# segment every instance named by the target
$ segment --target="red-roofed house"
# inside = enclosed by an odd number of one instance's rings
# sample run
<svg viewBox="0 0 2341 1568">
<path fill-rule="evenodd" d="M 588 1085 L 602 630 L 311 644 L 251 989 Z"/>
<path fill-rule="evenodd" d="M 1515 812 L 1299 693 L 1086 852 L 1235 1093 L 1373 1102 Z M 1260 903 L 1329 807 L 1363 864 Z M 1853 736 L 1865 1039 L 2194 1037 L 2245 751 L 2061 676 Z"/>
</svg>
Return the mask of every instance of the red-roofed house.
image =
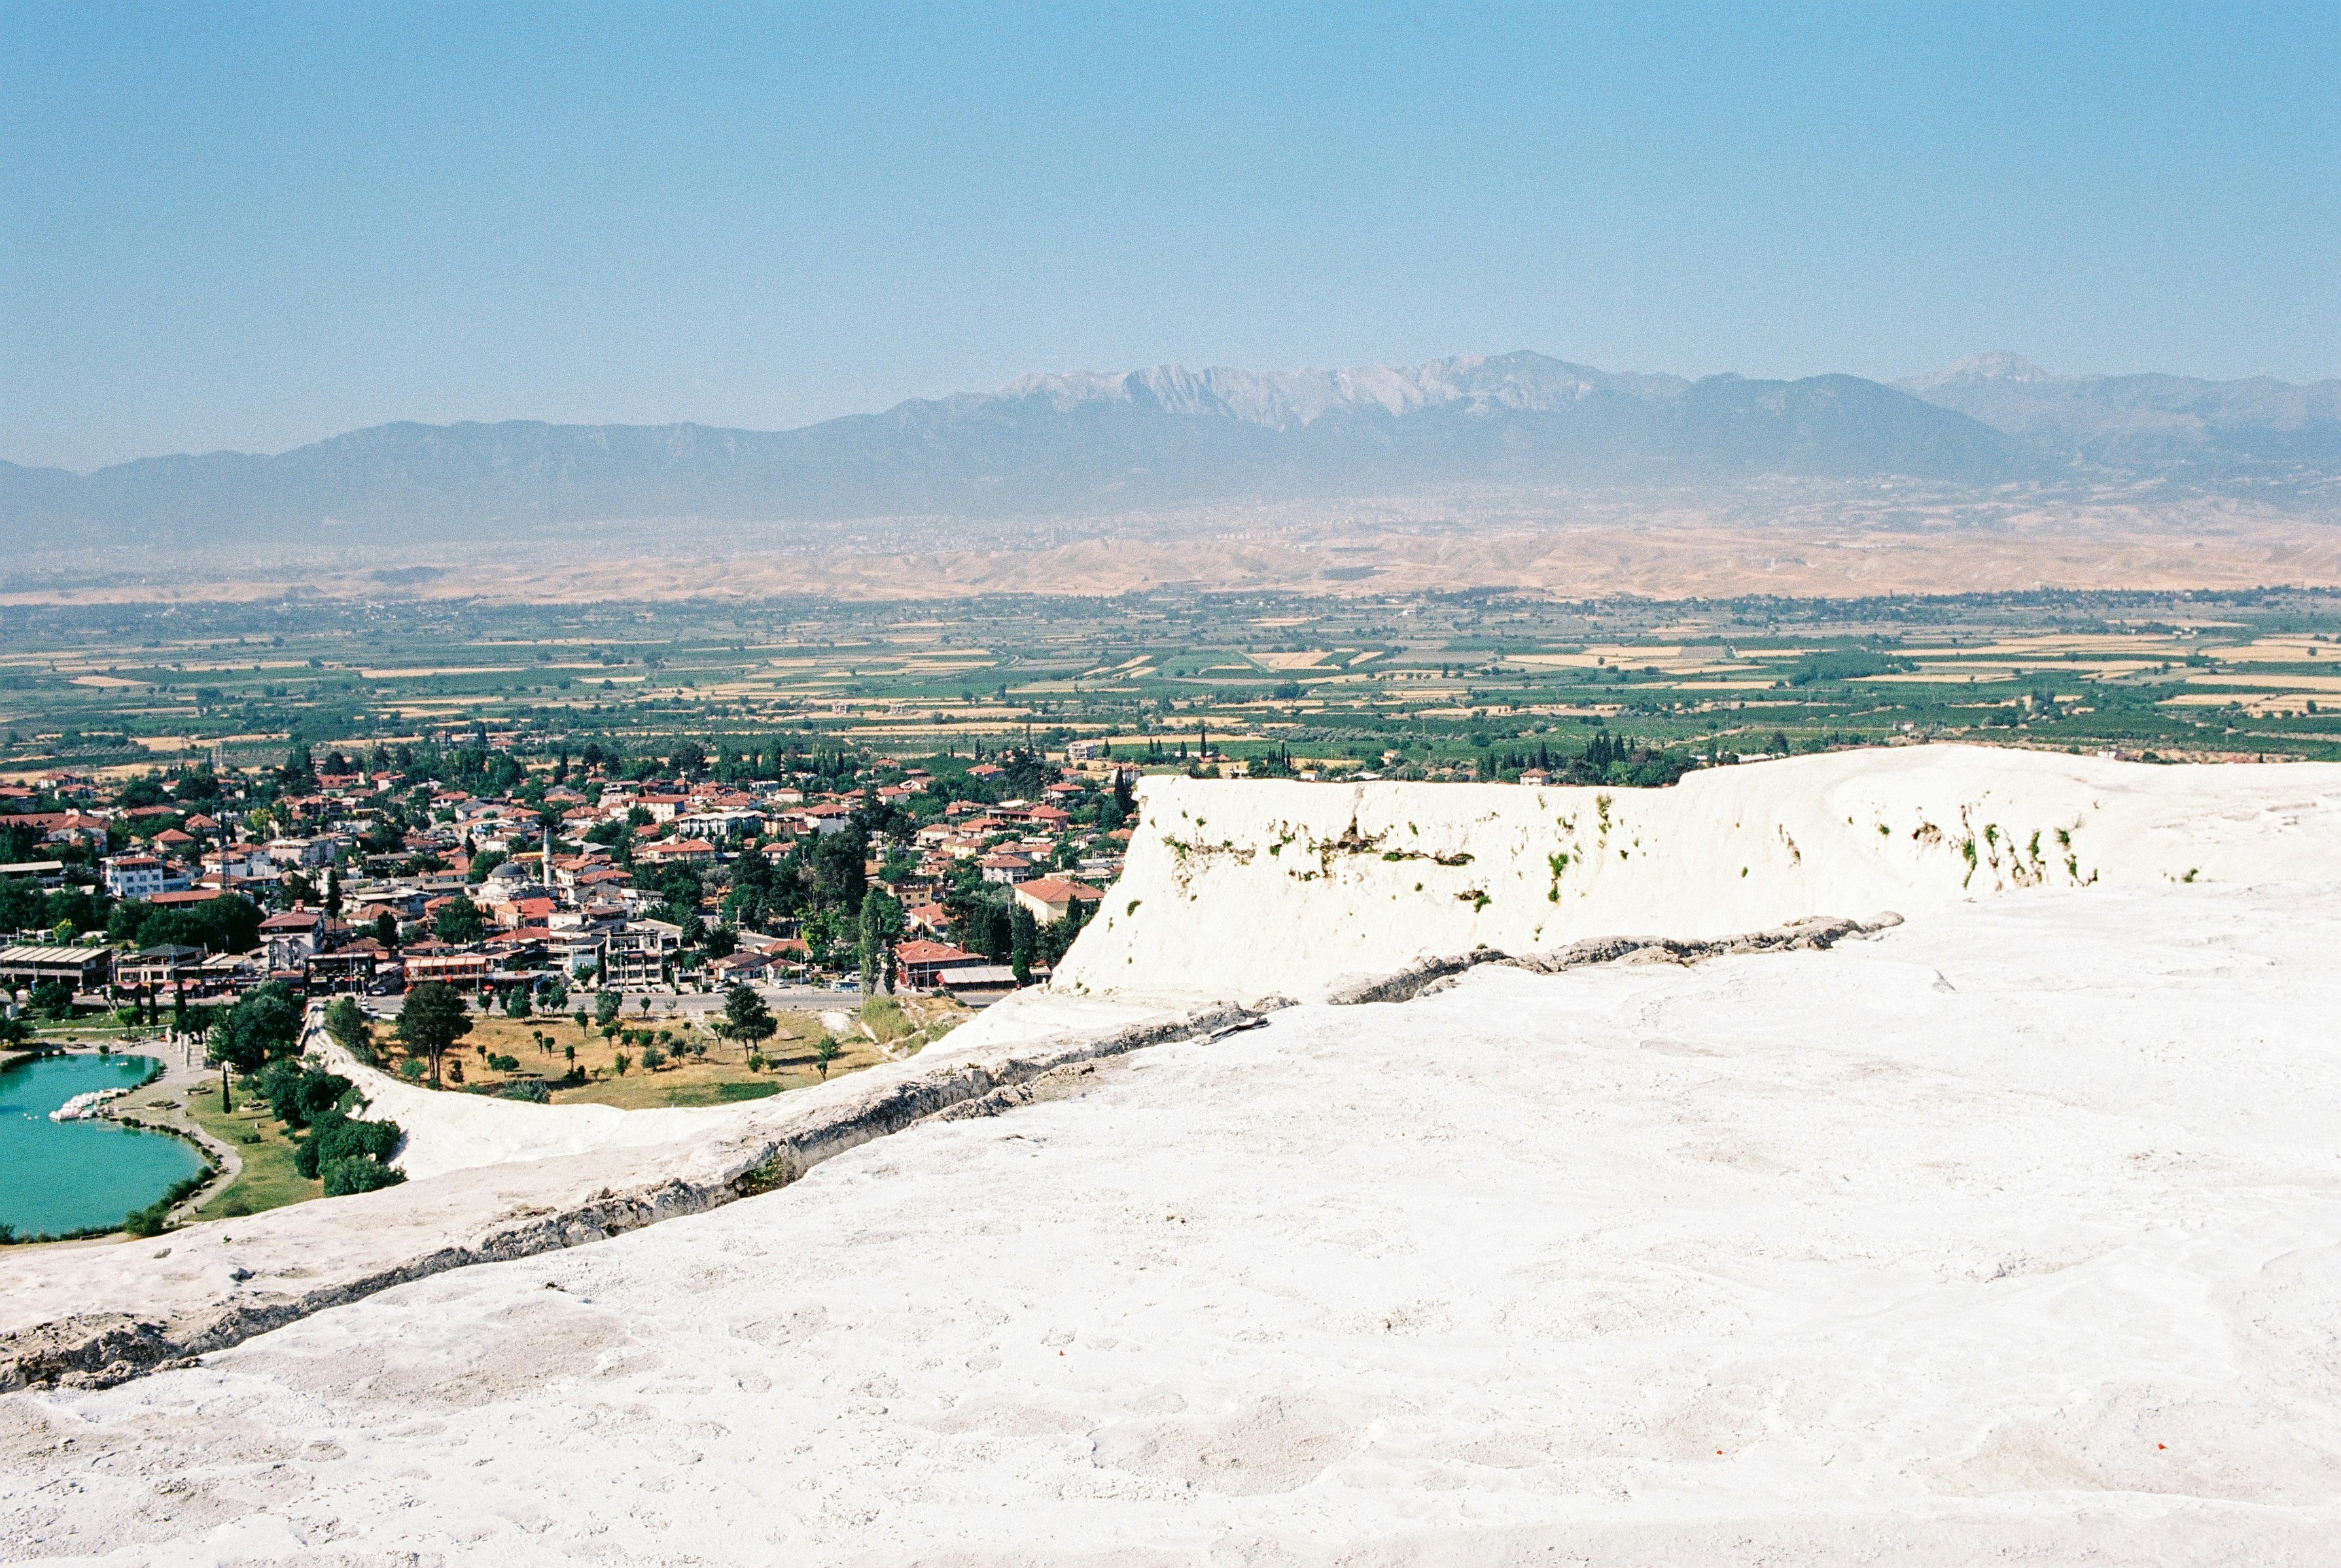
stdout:
<svg viewBox="0 0 2341 1568">
<path fill-rule="evenodd" d="M 970 953 L 946 943 L 915 938 L 899 943 L 894 949 L 903 985 L 912 989 L 932 989 L 943 984 L 952 973 L 990 965 L 993 961 L 981 954 Z"/>
<path fill-rule="evenodd" d="M 713 861 L 717 856 L 714 847 L 706 839 L 691 839 L 650 843 L 635 850 L 636 860 L 651 865 L 682 864 L 702 864 Z"/>
<path fill-rule="evenodd" d="M 785 960 L 784 956 L 773 951 L 752 951 L 740 950 L 719 959 L 712 960 L 707 967 L 715 982 L 721 986 L 765 978 L 769 970 Z"/>
<path fill-rule="evenodd" d="M 1020 883 L 1013 889 L 1014 899 L 1030 910 L 1037 923 L 1049 926 L 1066 917 L 1074 902 L 1095 906 L 1102 900 L 1101 889 L 1065 878 L 1051 877 Z"/>
<path fill-rule="evenodd" d="M 497 924 L 508 928 L 545 927 L 557 906 L 553 898 L 547 897 L 516 898 L 495 907 Z"/>
</svg>

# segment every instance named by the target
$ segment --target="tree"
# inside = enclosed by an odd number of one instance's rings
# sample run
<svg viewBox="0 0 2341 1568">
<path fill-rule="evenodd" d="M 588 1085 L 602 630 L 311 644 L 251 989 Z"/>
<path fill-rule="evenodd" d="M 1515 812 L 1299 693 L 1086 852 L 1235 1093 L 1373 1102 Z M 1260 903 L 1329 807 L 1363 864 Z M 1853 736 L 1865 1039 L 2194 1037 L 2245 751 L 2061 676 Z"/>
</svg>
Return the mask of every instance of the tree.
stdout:
<svg viewBox="0 0 2341 1568">
<path fill-rule="evenodd" d="M 246 1073 L 257 1072 L 271 1059 L 296 1055 L 302 1014 L 286 986 L 272 981 L 254 989 L 226 1012 L 213 1027 L 208 1043 L 209 1056 L 215 1060 Z"/>
<path fill-rule="evenodd" d="M 374 1190 L 403 1183 L 404 1174 L 370 1157 L 346 1156 L 323 1162 L 320 1172 L 325 1196 L 336 1196 Z"/>
<path fill-rule="evenodd" d="M 1031 979 L 1031 969 L 1037 945 L 1038 928 L 1030 910 L 1020 900 L 1011 908 L 1011 934 L 1010 960 L 1014 978 L 1019 986 L 1029 985 Z"/>
<path fill-rule="evenodd" d="M 882 889 L 872 888 L 866 892 L 861 908 L 856 945 L 864 997 L 873 994 L 885 951 L 898 938 L 907 924 L 901 904 Z"/>
<path fill-rule="evenodd" d="M 443 982 L 424 981 L 407 992 L 396 1026 L 399 1038 L 410 1053 L 428 1056 L 433 1086 L 439 1083 L 442 1055 L 450 1046 L 470 1033 L 473 1026 L 460 993 Z"/>
<path fill-rule="evenodd" d="M 484 923 L 481 910 L 467 898 L 459 896 L 440 909 L 433 919 L 433 933 L 443 942 L 459 945 L 478 941 L 484 932 Z"/>
<path fill-rule="evenodd" d="M 37 882 L 30 878 L 0 879 L 0 930 L 12 931 L 32 929 L 46 925 L 46 900 Z M 31 835 L 25 829 L 0 828 L 0 854 L 11 856 L 10 864 L 32 858 Z"/>
<path fill-rule="evenodd" d="M 325 1010 L 324 1021 L 327 1034 L 342 1047 L 362 1061 L 372 1056 L 372 1033 L 370 1022 L 354 997 L 344 996 L 334 1000 Z"/>
<path fill-rule="evenodd" d="M 157 908 L 137 900 L 125 900 L 115 905 L 105 921 L 109 940 L 126 946 L 144 948 L 164 945 L 198 947 L 215 953 L 247 951 L 256 944 L 261 915 L 258 907 L 240 896 L 227 895 L 205 899 L 187 907 Z"/>
<path fill-rule="evenodd" d="M 725 1037 L 753 1047 L 777 1032 L 777 1023 L 765 1002 L 752 986 L 743 981 L 733 984 L 727 992 L 721 1031 Z"/>
<path fill-rule="evenodd" d="M 866 889 L 865 862 L 868 846 L 864 831 L 857 825 L 837 832 L 818 834 L 810 854 L 812 890 L 818 901 L 828 907 L 851 912 L 859 908 Z"/>
<path fill-rule="evenodd" d="M 385 908 L 377 914 L 373 923 L 373 938 L 386 951 L 394 951 L 398 946 L 399 925 L 395 915 Z"/>
<path fill-rule="evenodd" d="M 824 1034 L 817 1043 L 814 1053 L 820 1075 L 824 1081 L 831 1064 L 842 1053 L 839 1042 L 832 1037 Z"/>
<path fill-rule="evenodd" d="M 816 966 L 826 966 L 831 962 L 835 949 L 848 934 L 844 928 L 847 924 L 837 910 L 822 908 L 814 910 L 800 923 L 800 935 L 806 944 L 809 960 Z"/>
<path fill-rule="evenodd" d="M 604 989 L 596 996 L 593 1011 L 593 1019 L 595 1026 L 605 1029 L 616 1022 L 623 1007 L 623 997 L 618 991 Z"/>
<path fill-rule="evenodd" d="M 516 1020 L 532 1017 L 533 1007 L 529 987 L 525 986 L 514 986 L 506 992 L 504 998 L 504 1010 L 507 1017 Z"/>
<path fill-rule="evenodd" d="M 50 978 L 39 981 L 32 988 L 29 1004 L 32 1009 L 55 1021 L 70 1019 L 73 1007 L 73 988 L 62 979 Z"/>
<path fill-rule="evenodd" d="M 289 1128 L 303 1129 L 338 1108 L 352 1087 L 351 1080 L 339 1075 L 303 1067 L 295 1059 L 281 1058 L 270 1063 L 259 1078 L 259 1093 L 270 1102 L 272 1115 Z"/>
<path fill-rule="evenodd" d="M 557 1014 L 567 1009 L 569 1001 L 567 984 L 557 975 L 544 982 L 541 989 L 540 1000 L 544 1011 L 550 1014 Z"/>
<path fill-rule="evenodd" d="M 1041 947 L 1052 968 L 1070 949 L 1087 920 L 1093 906 L 1077 898 L 1069 900 L 1066 916 L 1041 934 Z"/>
</svg>

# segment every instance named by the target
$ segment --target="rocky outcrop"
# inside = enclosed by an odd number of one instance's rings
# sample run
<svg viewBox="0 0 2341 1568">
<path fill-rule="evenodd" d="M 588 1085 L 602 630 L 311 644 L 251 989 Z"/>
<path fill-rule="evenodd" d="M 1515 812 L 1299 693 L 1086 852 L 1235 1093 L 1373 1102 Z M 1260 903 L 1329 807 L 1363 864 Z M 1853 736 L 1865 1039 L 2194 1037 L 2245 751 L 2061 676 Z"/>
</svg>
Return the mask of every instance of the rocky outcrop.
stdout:
<svg viewBox="0 0 2341 1568">
<path fill-rule="evenodd" d="M 1555 949 L 1516 956 L 1486 948 L 1465 954 L 1426 959 L 1386 978 L 1349 984 L 1330 994 L 1326 1001 L 1338 1006 L 1400 1002 L 1434 991 L 1472 968 L 1491 963 L 1549 975 L 1588 965 L 1630 961 L 1669 961 L 1686 964 L 1717 957 L 1794 950 L 1824 950 L 1849 937 L 1868 935 L 1902 924 L 1900 916 L 1887 911 L 1867 922 L 1839 918 L 1816 917 L 1767 931 L 1705 939 L 1681 939 L 1650 937 L 1622 937 L 1583 939 Z"/>
</svg>

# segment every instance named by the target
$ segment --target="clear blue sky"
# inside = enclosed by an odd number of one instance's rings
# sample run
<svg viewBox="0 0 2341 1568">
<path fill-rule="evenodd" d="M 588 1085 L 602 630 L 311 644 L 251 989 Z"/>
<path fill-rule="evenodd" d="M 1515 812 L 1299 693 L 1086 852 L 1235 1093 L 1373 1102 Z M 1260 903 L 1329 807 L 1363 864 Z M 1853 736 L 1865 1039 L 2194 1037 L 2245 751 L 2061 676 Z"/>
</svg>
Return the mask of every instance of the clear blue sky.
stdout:
<svg viewBox="0 0 2341 1568">
<path fill-rule="evenodd" d="M 2003 347 L 2065 370 L 2341 375 L 2341 9 L 2252 5 L 1440 9 L 779 7 L 43 5 L 0 0 L 0 458 L 77 467 L 174 450 L 275 450 L 380 421 L 505 418 L 784 426 L 1054 370 L 1179 362 L 1298 368 L 1531 348 L 1613 369 L 1896 375 Z"/>
</svg>

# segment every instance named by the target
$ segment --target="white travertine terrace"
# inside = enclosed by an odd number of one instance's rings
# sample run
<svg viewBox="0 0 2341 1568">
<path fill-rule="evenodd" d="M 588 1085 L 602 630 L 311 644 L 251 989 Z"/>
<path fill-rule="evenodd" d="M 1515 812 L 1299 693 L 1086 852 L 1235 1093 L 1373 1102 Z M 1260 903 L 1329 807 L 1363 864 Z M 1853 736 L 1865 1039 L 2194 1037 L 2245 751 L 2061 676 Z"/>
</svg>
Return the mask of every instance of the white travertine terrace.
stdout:
<svg viewBox="0 0 2341 1568">
<path fill-rule="evenodd" d="M 0 1560 L 268 1562 L 1642 1563 L 2325 1560 L 2341 1526 L 2341 768 L 2159 767 L 1947 747 L 1715 769 L 1667 791 L 1183 782 L 1151 785 L 1128 872 L 1048 993 L 1007 1002 L 912 1061 L 728 1111 L 580 1115 L 374 1086 L 412 1135 L 407 1186 L 117 1245 L 0 1253 L 0 1345 L 111 1313 L 127 1355 L 0 1396 Z M 1893 910 L 1903 923 L 1834 947 L 1563 968 L 1459 963 L 1497 952 L 1532 965 L 1589 938 L 1712 938 Z M 113 1382 L 239 1300 L 262 1309 L 194 1364 Z M 1344 1003 L 1398 971 L 1445 976 L 1393 1002 Z"/>
</svg>

